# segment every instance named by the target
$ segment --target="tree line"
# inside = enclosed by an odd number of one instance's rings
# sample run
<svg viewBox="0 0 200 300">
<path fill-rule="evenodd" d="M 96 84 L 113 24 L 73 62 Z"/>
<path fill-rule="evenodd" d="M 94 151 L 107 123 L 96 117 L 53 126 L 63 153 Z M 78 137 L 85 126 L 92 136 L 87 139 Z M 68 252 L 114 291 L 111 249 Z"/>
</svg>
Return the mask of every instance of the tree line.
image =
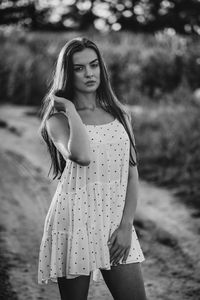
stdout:
<svg viewBox="0 0 200 300">
<path fill-rule="evenodd" d="M 0 0 L 0 25 L 19 24 L 24 27 L 34 30 L 66 30 L 87 30 L 88 28 L 95 27 L 100 30 L 106 28 L 109 30 L 128 30 L 136 32 L 153 32 L 167 28 L 171 28 L 176 32 L 182 34 L 200 34 L 200 1 L 196 0 L 117 0 L 113 1 L 109 0 L 103 0 L 99 2 L 98 0 L 70 0 L 65 2 L 60 0 L 55 5 L 53 1 L 45 2 L 49 4 L 42 4 L 43 1 L 25 0 Z M 100 28 L 98 24 L 101 24 Z"/>
</svg>

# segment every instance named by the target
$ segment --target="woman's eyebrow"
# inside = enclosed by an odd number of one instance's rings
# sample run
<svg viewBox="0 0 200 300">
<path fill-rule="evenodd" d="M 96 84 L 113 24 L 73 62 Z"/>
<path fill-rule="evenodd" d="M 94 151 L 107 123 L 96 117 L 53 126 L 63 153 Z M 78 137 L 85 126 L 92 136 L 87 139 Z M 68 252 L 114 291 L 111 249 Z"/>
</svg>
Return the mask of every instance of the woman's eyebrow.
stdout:
<svg viewBox="0 0 200 300">
<path fill-rule="evenodd" d="M 98 61 L 98 58 L 95 59 L 88 63 L 90 64 L 95 62 Z M 83 64 L 72 64 L 75 66 L 83 66 Z"/>
</svg>

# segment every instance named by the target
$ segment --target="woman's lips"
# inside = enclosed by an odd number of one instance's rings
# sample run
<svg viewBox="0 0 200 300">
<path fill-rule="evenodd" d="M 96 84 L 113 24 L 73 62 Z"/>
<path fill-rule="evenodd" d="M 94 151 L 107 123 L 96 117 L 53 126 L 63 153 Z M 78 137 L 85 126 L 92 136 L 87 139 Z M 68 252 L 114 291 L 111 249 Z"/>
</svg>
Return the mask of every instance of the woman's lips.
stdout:
<svg viewBox="0 0 200 300">
<path fill-rule="evenodd" d="M 84 84 L 88 85 L 93 85 L 97 82 L 95 81 L 89 81 Z"/>
</svg>

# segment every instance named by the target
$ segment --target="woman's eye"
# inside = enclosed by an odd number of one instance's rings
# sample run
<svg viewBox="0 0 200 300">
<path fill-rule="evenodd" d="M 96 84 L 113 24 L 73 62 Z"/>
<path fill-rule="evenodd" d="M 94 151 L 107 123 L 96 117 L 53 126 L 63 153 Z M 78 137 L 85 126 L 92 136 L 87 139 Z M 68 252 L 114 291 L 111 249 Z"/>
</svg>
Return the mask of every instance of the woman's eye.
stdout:
<svg viewBox="0 0 200 300">
<path fill-rule="evenodd" d="M 78 67 L 74 68 L 74 71 L 82 71 L 83 69 L 83 67 Z"/>
<path fill-rule="evenodd" d="M 99 63 L 95 63 L 91 65 L 94 69 L 95 68 L 98 67 Z"/>
</svg>

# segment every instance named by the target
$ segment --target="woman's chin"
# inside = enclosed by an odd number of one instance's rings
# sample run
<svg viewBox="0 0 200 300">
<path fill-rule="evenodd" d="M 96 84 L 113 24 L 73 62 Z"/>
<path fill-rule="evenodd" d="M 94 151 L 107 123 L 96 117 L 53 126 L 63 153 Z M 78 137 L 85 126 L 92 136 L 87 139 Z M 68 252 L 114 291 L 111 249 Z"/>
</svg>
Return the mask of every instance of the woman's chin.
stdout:
<svg viewBox="0 0 200 300">
<path fill-rule="evenodd" d="M 96 92 L 97 88 L 96 86 L 87 86 L 85 90 L 84 88 L 84 92 Z"/>
</svg>

